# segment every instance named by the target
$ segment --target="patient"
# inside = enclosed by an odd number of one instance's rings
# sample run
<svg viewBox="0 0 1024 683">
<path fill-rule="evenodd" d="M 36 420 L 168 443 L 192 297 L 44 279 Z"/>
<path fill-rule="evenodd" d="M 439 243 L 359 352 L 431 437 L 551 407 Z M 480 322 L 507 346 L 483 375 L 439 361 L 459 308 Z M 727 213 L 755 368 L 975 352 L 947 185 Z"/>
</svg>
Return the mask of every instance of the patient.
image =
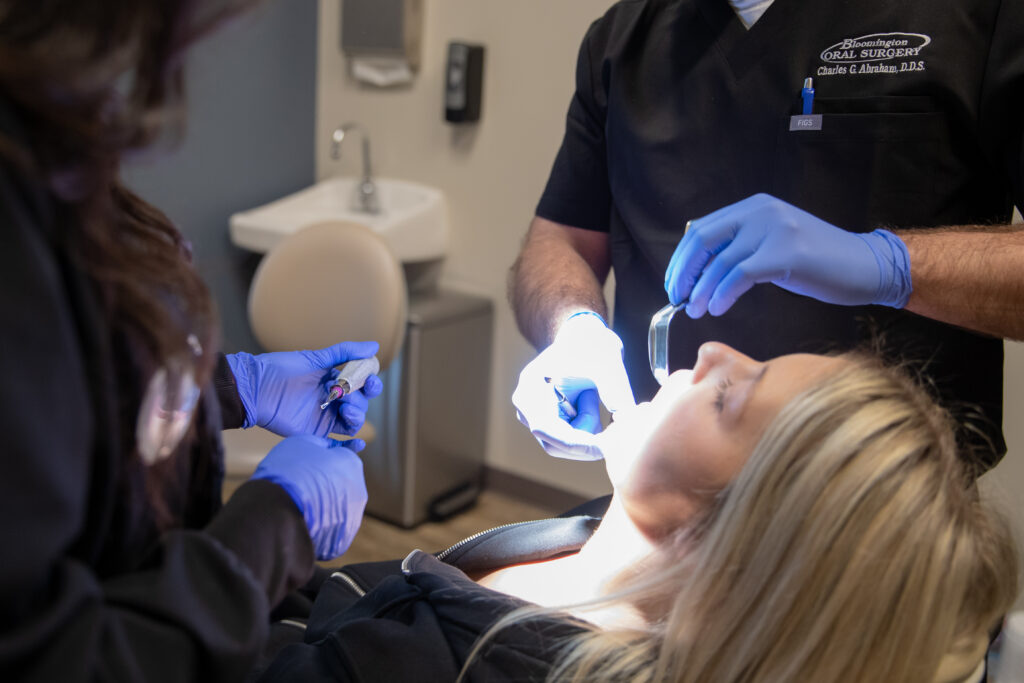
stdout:
<svg viewBox="0 0 1024 683">
<path fill-rule="evenodd" d="M 721 682 L 839 681 L 948 682 L 979 680 L 989 631 L 1016 598 L 1017 557 L 1007 528 L 978 503 L 974 486 L 962 469 L 947 416 L 906 377 L 865 357 L 793 355 L 760 364 L 720 344 L 705 344 L 692 371 L 676 371 L 652 402 L 617 417 L 601 438 L 614 494 L 601 521 L 583 515 L 530 523 L 487 533 L 435 556 L 415 550 L 400 564 L 353 565 L 324 583 L 301 641 L 284 649 L 264 675 L 265 680 L 505 681 L 542 680 Z"/>
</svg>

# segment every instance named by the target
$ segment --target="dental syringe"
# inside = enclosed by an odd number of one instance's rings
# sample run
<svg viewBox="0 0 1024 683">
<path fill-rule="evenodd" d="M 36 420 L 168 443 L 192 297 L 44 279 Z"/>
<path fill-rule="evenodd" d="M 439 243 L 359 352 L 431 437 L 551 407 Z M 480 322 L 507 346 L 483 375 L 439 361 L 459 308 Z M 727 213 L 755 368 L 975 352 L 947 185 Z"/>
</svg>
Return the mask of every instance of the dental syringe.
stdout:
<svg viewBox="0 0 1024 683">
<path fill-rule="evenodd" d="M 337 376 L 329 387 L 326 401 L 320 405 L 321 410 L 325 409 L 330 403 L 362 388 L 368 376 L 379 372 L 380 366 L 377 357 L 373 356 L 369 358 L 350 361 L 341 366 Z"/>
</svg>

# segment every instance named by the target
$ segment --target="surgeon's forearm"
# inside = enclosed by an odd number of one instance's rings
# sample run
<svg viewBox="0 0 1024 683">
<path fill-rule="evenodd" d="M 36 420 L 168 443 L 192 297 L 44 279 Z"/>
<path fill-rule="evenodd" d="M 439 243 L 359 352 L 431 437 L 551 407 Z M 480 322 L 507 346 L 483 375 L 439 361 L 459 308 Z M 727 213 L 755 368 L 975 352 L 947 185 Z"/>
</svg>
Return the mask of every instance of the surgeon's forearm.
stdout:
<svg viewBox="0 0 1024 683">
<path fill-rule="evenodd" d="M 569 315 L 582 310 L 591 310 L 607 318 L 607 308 L 602 288 L 610 268 L 607 234 L 565 226 L 537 217 L 532 222 L 521 252 L 509 274 L 509 298 L 521 333 L 539 350 L 550 344 L 559 326 Z"/>
<path fill-rule="evenodd" d="M 910 257 L 913 290 L 905 309 L 931 318 L 992 335 L 1020 340 L 1024 338 L 1024 226 L 1017 225 L 999 226 L 968 226 L 943 230 L 910 231 L 899 234 L 907 246 Z"/>
</svg>

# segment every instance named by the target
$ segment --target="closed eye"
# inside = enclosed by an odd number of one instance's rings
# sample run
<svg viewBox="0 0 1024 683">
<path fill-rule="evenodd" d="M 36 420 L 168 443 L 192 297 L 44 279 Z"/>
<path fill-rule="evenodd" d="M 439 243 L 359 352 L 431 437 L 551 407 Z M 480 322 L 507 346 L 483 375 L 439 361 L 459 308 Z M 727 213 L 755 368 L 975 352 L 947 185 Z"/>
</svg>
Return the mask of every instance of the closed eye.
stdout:
<svg viewBox="0 0 1024 683">
<path fill-rule="evenodd" d="M 725 402 L 727 389 L 732 385 L 732 381 L 726 378 L 719 382 L 716 387 L 716 395 L 714 403 L 716 411 L 720 413 L 724 411 Z"/>
</svg>

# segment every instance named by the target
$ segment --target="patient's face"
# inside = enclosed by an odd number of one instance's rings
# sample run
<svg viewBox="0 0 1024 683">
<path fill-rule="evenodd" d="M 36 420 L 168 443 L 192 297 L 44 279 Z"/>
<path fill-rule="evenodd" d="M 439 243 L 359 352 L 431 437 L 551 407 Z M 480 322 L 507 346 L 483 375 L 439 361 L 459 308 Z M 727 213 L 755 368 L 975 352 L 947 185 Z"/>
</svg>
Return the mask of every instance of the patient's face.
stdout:
<svg viewBox="0 0 1024 683">
<path fill-rule="evenodd" d="M 805 354 L 782 356 L 762 364 L 721 343 L 706 343 L 700 348 L 694 369 L 674 372 L 651 402 L 638 405 L 636 409 L 618 413 L 603 435 L 606 465 L 615 490 L 627 512 L 643 533 L 654 540 L 673 530 L 712 500 L 739 472 L 769 423 L 789 400 L 836 370 L 844 360 Z"/>
</svg>

